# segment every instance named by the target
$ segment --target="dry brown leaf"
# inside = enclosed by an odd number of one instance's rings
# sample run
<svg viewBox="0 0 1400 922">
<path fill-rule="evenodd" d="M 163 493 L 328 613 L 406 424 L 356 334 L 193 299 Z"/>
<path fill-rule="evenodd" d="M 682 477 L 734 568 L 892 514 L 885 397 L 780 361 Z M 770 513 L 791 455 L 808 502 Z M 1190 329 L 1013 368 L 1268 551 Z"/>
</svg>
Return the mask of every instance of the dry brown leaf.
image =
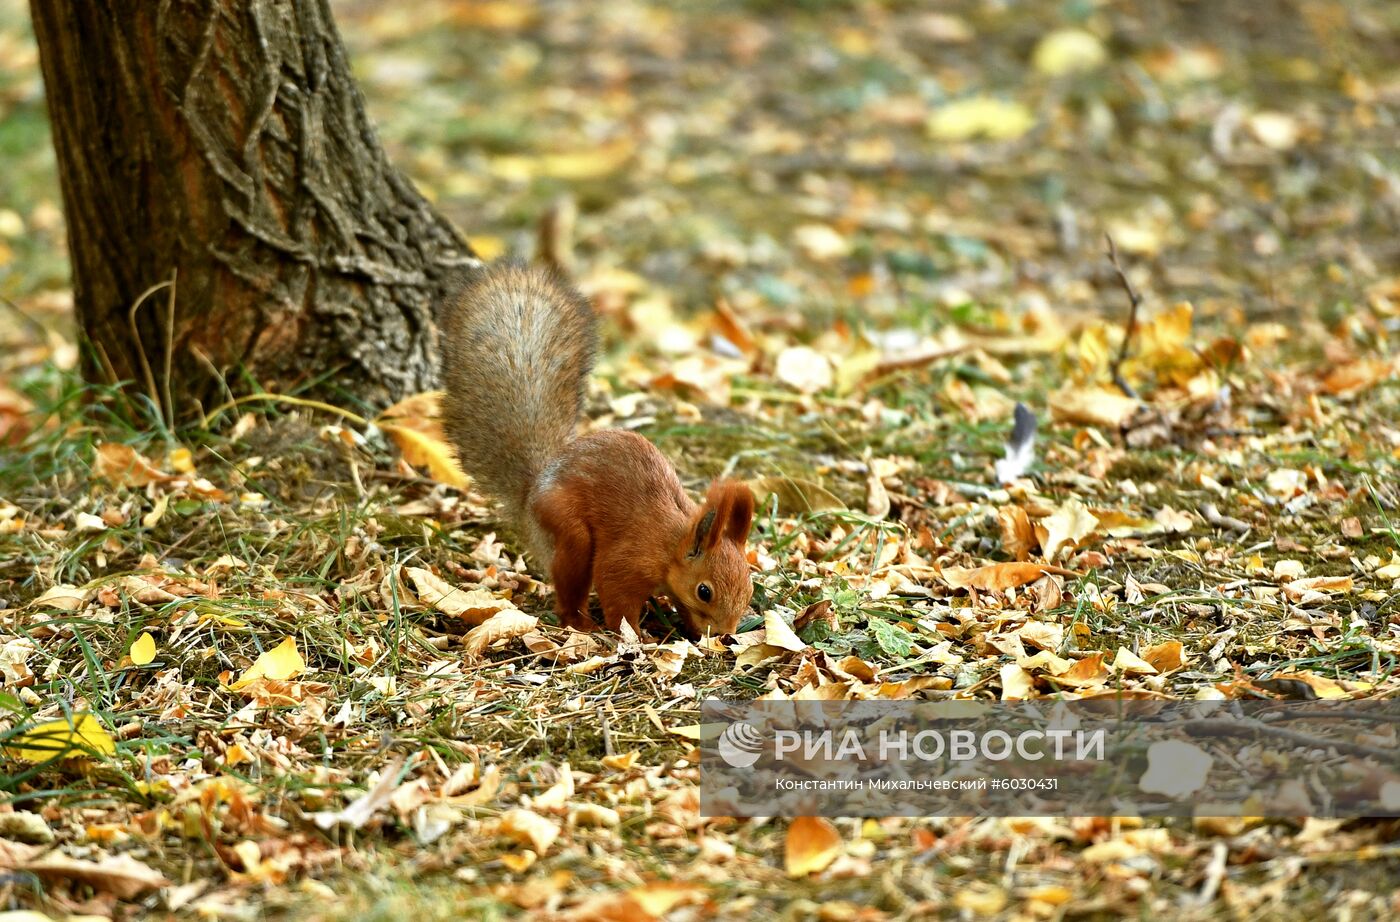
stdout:
<svg viewBox="0 0 1400 922">
<path fill-rule="evenodd" d="M 512 809 L 503 814 L 498 821 L 496 829 L 497 833 L 521 844 L 532 848 L 538 855 L 543 856 L 559 835 L 561 826 L 557 823 L 529 810 L 523 809 Z"/>
<path fill-rule="evenodd" d="M 766 645 L 780 648 L 784 650 L 796 652 L 807 649 L 807 644 L 799 638 L 792 628 L 788 626 L 776 608 L 769 608 L 764 617 L 765 640 Z"/>
<path fill-rule="evenodd" d="M 116 486 L 139 487 L 152 483 L 169 481 L 173 479 L 172 475 L 159 470 L 147 459 L 129 445 L 107 442 L 96 445 L 93 474 L 98 477 L 104 479 Z"/>
<path fill-rule="evenodd" d="M 1047 572 L 1076 578 L 1080 575 L 1074 571 L 1048 564 L 1028 562 L 1005 562 L 970 568 L 958 567 L 943 567 L 941 576 L 947 585 L 954 589 L 971 588 L 986 591 L 1001 591 L 1035 581 Z"/>
<path fill-rule="evenodd" d="M 1002 548 L 1017 561 L 1026 561 L 1039 545 L 1034 526 L 1025 509 L 1019 506 L 1004 506 L 997 511 L 1001 533 Z"/>
<path fill-rule="evenodd" d="M 497 613 L 465 634 L 463 638 L 464 653 L 469 658 L 479 657 L 493 644 L 530 633 L 538 626 L 538 618 L 516 609 L 509 609 Z"/>
<path fill-rule="evenodd" d="M 25 862 L 15 869 L 32 874 L 46 881 L 59 880 L 77 881 L 101 892 L 110 893 L 123 900 L 132 900 L 147 892 L 172 885 L 164 875 L 127 855 L 107 856 L 94 861 L 72 858 L 57 852 L 51 852 L 41 857 Z"/>
<path fill-rule="evenodd" d="M 325 831 L 341 823 L 357 829 L 362 828 L 371 818 L 390 804 L 392 796 L 398 786 L 397 780 L 404 761 L 403 756 L 393 760 L 381 770 L 379 780 L 374 787 L 339 811 L 322 811 L 312 815 L 317 826 Z"/>
<path fill-rule="evenodd" d="M 500 597 L 488 590 L 478 586 L 467 589 L 454 587 L 428 569 L 406 566 L 403 570 L 413 584 L 420 602 L 445 614 L 460 619 L 473 626 L 479 625 L 503 611 L 519 611 L 511 600 Z"/>
<path fill-rule="evenodd" d="M 840 834 L 834 825 L 823 817 L 795 817 L 789 826 L 785 842 L 785 870 L 789 877 L 798 878 L 819 872 L 831 864 L 845 849 Z"/>
</svg>

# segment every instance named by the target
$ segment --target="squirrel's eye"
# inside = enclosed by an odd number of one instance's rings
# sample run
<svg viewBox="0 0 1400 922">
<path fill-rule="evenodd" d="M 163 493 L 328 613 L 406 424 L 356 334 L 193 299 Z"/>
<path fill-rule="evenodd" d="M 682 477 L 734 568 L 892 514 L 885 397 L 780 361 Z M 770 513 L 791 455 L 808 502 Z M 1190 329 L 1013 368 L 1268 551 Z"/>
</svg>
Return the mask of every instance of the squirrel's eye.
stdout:
<svg viewBox="0 0 1400 922">
<path fill-rule="evenodd" d="M 704 603 L 708 603 L 712 600 L 713 594 L 711 587 L 705 583 L 701 583 L 697 586 L 696 593 L 698 598 Z"/>
</svg>

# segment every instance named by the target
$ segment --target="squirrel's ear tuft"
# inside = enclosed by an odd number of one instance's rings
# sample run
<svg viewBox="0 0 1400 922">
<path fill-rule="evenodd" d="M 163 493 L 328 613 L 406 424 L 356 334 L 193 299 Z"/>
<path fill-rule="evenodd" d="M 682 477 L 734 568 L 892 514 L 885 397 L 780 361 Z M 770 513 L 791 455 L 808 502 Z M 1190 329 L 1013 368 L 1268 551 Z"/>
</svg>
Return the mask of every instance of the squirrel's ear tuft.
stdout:
<svg viewBox="0 0 1400 922">
<path fill-rule="evenodd" d="M 712 543 L 711 536 L 717 534 L 713 528 L 716 518 L 716 510 L 707 503 L 703 509 L 702 514 L 696 525 L 693 546 L 689 554 L 691 558 L 699 557 L 706 548 Z"/>
<path fill-rule="evenodd" d="M 742 545 L 746 542 L 755 510 L 754 494 L 746 484 L 734 481 L 717 481 L 710 487 L 705 506 L 714 510 L 719 527 L 711 534 L 709 544 L 713 545 L 723 538 Z"/>
</svg>

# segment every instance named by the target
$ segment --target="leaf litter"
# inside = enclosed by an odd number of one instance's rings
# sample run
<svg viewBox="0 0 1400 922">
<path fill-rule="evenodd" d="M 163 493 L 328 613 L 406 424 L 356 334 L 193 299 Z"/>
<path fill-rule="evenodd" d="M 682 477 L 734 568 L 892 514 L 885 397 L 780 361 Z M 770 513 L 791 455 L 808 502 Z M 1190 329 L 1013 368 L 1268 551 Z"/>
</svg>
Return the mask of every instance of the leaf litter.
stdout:
<svg viewBox="0 0 1400 922">
<path fill-rule="evenodd" d="M 1395 695 L 1400 623 L 1400 405 L 1395 344 L 1400 288 L 1386 250 L 1398 182 L 1376 139 L 1395 86 L 1400 23 L 1386 4 L 1317 4 L 1280 30 L 1267 93 L 1255 50 L 1222 41 L 1245 14 L 1222 8 L 1209 28 L 1129 3 L 1084 14 L 973 3 L 785 8 L 736 1 L 706 15 L 681 7 L 427 3 L 414 16 L 345 3 L 336 9 L 393 156 L 477 239 L 512 248 L 562 196 L 575 203 L 577 239 L 551 238 L 603 316 L 610 343 L 590 404 L 590 425 L 632 427 L 658 442 L 694 489 L 720 473 L 745 478 L 761 502 L 750 553 L 758 607 L 735 636 L 679 642 L 658 616 L 640 638 L 566 632 L 553 625 L 549 593 L 451 461 L 429 393 L 364 418 L 269 401 L 167 440 L 110 391 L 73 399 L 75 349 L 45 251 L 63 252 L 41 133 L 18 161 L 23 190 L 0 178 L 0 255 L 16 305 L 40 325 L 0 326 L 0 638 L 6 795 L 0 814 L 0 864 L 43 885 L 11 896 L 53 918 L 162 910 L 206 918 L 509 915 L 641 920 L 778 913 L 834 919 L 1145 914 L 1198 906 L 1215 915 L 1303 918 L 1345 903 L 1357 916 L 1394 914 L 1395 823 L 1204 817 L 1184 826 L 1131 818 L 705 820 L 699 814 L 694 745 L 701 697 L 823 700 L 1134 695 L 1339 698 Z M 22 17 L 0 7 L 0 50 L 31 83 L 37 70 Z M 1198 792 L 1192 774 L 1146 773 L 1145 790 Z M 37 119 L 41 98 L 4 90 L 4 105 Z M 484 63 L 467 74 L 443 52 L 461 43 Z M 1121 278 L 1103 252 L 1103 232 L 1116 242 Z"/>
</svg>

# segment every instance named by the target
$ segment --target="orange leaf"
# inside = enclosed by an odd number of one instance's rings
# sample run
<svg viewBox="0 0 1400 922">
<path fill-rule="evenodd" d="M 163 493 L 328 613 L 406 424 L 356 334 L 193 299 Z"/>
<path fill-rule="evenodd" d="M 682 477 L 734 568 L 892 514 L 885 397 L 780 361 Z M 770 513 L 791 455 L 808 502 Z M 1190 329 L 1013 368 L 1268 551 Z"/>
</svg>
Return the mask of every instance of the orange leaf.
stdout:
<svg viewBox="0 0 1400 922">
<path fill-rule="evenodd" d="M 116 486 L 139 487 L 155 482 L 171 481 L 172 476 L 159 470 L 147 459 L 130 446 L 117 443 L 99 443 L 96 447 L 93 474 L 107 480 Z"/>
<path fill-rule="evenodd" d="M 1080 576 L 1077 572 L 1053 565 L 1028 562 L 1010 562 L 992 564 L 974 568 L 946 567 L 942 569 L 942 576 L 946 584 L 952 589 L 971 588 L 986 591 L 999 591 L 1033 582 L 1045 573 L 1052 573 L 1074 577 Z"/>
<path fill-rule="evenodd" d="M 789 877 L 797 878 L 821 871 L 831 864 L 841 853 L 844 847 L 840 834 L 831 822 L 822 817 L 796 817 L 788 828 L 785 847 L 785 868 Z"/>
</svg>

